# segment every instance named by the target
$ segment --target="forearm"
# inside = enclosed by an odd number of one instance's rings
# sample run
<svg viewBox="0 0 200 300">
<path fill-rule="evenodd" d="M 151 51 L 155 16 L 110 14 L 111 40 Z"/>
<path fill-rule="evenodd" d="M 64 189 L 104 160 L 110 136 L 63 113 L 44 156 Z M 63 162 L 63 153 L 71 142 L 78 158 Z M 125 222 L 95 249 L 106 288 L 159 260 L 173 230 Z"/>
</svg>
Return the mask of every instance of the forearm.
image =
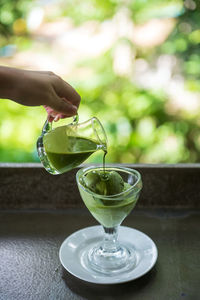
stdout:
<svg viewBox="0 0 200 300">
<path fill-rule="evenodd" d="M 37 106 L 41 105 L 46 104 L 45 100 L 49 97 L 51 85 L 49 78 L 45 78 L 47 77 L 46 72 L 33 71 L 27 70 L 8 67 L 0 66 L 0 98 L 5 99 L 10 99 L 20 104 L 28 106 Z M 44 73 L 46 76 L 44 77 Z"/>
<path fill-rule="evenodd" d="M 17 69 L 8 67 L 0 66 L 0 98 L 3 99 L 7 99 L 16 100 L 18 97 L 17 87 L 17 83 L 19 79 L 21 71 Z"/>
<path fill-rule="evenodd" d="M 0 66 L 0 99 L 10 99 L 20 104 L 28 106 L 37 106 L 44 105 L 50 107 L 57 115 L 57 111 L 66 117 L 74 116 L 77 112 L 80 101 L 80 97 L 78 93 L 68 83 L 63 80 L 58 76 L 52 72 L 46 71 L 35 71 L 12 68 Z"/>
</svg>

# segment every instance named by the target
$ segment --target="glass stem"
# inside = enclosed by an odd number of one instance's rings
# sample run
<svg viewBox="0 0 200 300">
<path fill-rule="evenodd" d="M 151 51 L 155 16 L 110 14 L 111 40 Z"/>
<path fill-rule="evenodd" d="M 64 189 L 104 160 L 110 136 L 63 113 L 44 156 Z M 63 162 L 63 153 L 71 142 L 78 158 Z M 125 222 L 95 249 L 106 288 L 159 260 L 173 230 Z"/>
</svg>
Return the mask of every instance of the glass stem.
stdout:
<svg viewBox="0 0 200 300">
<path fill-rule="evenodd" d="M 118 251 L 120 247 L 118 240 L 118 226 L 110 228 L 103 227 L 104 229 L 105 234 L 104 235 L 103 246 L 102 244 L 104 252 L 110 252 L 112 253 Z"/>
</svg>

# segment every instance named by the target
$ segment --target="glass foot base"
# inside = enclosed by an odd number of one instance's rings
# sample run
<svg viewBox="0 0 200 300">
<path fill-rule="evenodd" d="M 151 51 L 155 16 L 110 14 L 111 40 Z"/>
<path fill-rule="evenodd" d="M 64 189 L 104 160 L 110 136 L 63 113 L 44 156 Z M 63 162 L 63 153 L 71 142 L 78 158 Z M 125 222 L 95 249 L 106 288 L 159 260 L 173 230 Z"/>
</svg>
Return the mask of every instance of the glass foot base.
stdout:
<svg viewBox="0 0 200 300">
<path fill-rule="evenodd" d="M 116 274 L 124 272 L 133 268 L 136 264 L 136 257 L 134 249 L 126 245 L 121 245 L 116 249 L 107 251 L 101 246 L 97 246 L 91 249 L 90 250 L 88 254 L 88 263 L 92 269 L 98 272 L 109 275 L 116 275 Z"/>
</svg>

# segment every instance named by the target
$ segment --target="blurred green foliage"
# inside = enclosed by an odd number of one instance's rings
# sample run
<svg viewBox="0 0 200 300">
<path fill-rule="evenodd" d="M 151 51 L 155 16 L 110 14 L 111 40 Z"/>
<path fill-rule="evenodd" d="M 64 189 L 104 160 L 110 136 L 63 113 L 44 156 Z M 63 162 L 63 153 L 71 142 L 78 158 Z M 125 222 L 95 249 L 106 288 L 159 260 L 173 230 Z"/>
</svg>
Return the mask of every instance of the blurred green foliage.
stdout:
<svg viewBox="0 0 200 300">
<path fill-rule="evenodd" d="M 128 45 L 134 59 L 148 64 L 149 71 L 155 71 L 160 57 L 166 57 L 176 61 L 175 66 L 172 71 L 172 77 L 182 79 L 185 91 L 189 92 L 200 100 L 200 58 L 199 54 L 200 36 L 200 2 L 196 0 L 179 1 L 171 0 L 137 0 L 133 1 L 111 0 L 87 0 L 83 1 L 73 0 L 59 0 L 57 4 L 57 10 L 47 16 L 47 21 L 54 22 L 56 18 L 69 17 L 73 22 L 74 26 L 80 26 L 92 20 L 102 23 L 115 17 L 120 11 L 125 9 L 135 26 L 141 26 L 151 20 L 163 20 L 173 19 L 175 24 L 171 33 L 164 41 L 155 46 L 146 48 L 136 44 L 130 39 L 126 37 L 120 37 L 113 45 L 97 58 L 77 60 L 77 68 L 85 68 L 90 71 L 87 79 L 81 79 L 72 74 L 70 79 L 72 83 L 82 96 L 82 102 L 79 112 L 82 120 L 95 116 L 99 117 L 105 128 L 108 136 L 109 148 L 107 162 L 118 163 L 161 163 L 200 162 L 200 153 L 199 106 L 192 110 L 180 107 L 175 109 L 171 103 L 172 97 L 166 88 L 138 84 L 132 73 L 130 75 L 117 73 L 113 66 L 115 49 L 120 45 Z M 45 111 L 41 108 L 26 108 L 6 100 L 1 100 L 0 107 L 0 161 L 13 161 L 17 162 L 28 161 L 38 161 L 35 146 L 36 139 L 40 132 L 45 118 Z M 13 29 L 14 22 L 19 19 L 25 19 L 28 13 L 34 5 L 34 1 L 19 0 L 17 1 L 7 0 L 0 3 L 0 55 L 4 46 L 11 44 L 17 45 L 18 50 L 32 47 L 34 43 L 32 35 L 26 30 L 23 34 L 16 35 Z M 101 154 L 96 154 L 87 161 L 101 162 L 102 158 Z M 134 71 L 135 66 L 133 61 L 132 67 Z"/>
<path fill-rule="evenodd" d="M 26 0 L 14 0 L 16 1 L 8 0 L 1 0 L 0 5 L 0 26 L 1 40 L 3 37 L 10 38 L 13 34 L 13 23 L 18 19 L 25 18 L 32 5 L 32 1 Z M 2 39 L 1 42 L 2 44 Z"/>
</svg>

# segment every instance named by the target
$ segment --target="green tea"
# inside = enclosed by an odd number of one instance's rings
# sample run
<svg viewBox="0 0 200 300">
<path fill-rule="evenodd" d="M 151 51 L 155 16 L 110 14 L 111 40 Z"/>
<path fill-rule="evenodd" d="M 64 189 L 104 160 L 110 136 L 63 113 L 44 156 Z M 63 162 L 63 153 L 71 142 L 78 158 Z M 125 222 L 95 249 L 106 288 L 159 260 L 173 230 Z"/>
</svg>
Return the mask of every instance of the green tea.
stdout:
<svg viewBox="0 0 200 300">
<path fill-rule="evenodd" d="M 90 194 L 86 191 L 80 188 L 80 192 L 83 200 L 86 206 L 90 212 L 99 223 L 108 228 L 118 226 L 132 210 L 136 204 L 138 197 L 137 195 L 133 194 L 127 198 L 122 199 L 118 200 L 119 199 L 111 200 L 113 199 L 108 200 L 104 200 L 100 198 L 98 198 Z"/>
<path fill-rule="evenodd" d="M 81 196 L 86 206 L 90 212 L 96 219 L 101 224 L 105 227 L 109 228 L 114 227 L 120 224 L 124 219 L 131 211 L 134 207 L 136 203 L 138 198 L 138 194 L 131 191 L 132 185 L 126 182 L 119 173 L 114 170 L 110 171 L 103 168 L 87 172 L 80 178 L 80 182 L 85 189 L 79 188 Z"/>
<path fill-rule="evenodd" d="M 72 169 L 80 164 L 88 158 L 94 151 L 70 153 L 58 153 L 46 151 L 48 158 L 51 163 L 56 170 L 60 173 L 66 172 L 68 170 Z"/>
<path fill-rule="evenodd" d="M 69 131 L 65 126 L 54 129 L 49 133 L 44 136 L 44 147 L 49 161 L 53 168 L 60 174 L 72 169 L 80 164 L 84 161 L 93 153 L 98 150 L 98 142 L 82 137 L 70 135 L 74 133 Z"/>
</svg>

